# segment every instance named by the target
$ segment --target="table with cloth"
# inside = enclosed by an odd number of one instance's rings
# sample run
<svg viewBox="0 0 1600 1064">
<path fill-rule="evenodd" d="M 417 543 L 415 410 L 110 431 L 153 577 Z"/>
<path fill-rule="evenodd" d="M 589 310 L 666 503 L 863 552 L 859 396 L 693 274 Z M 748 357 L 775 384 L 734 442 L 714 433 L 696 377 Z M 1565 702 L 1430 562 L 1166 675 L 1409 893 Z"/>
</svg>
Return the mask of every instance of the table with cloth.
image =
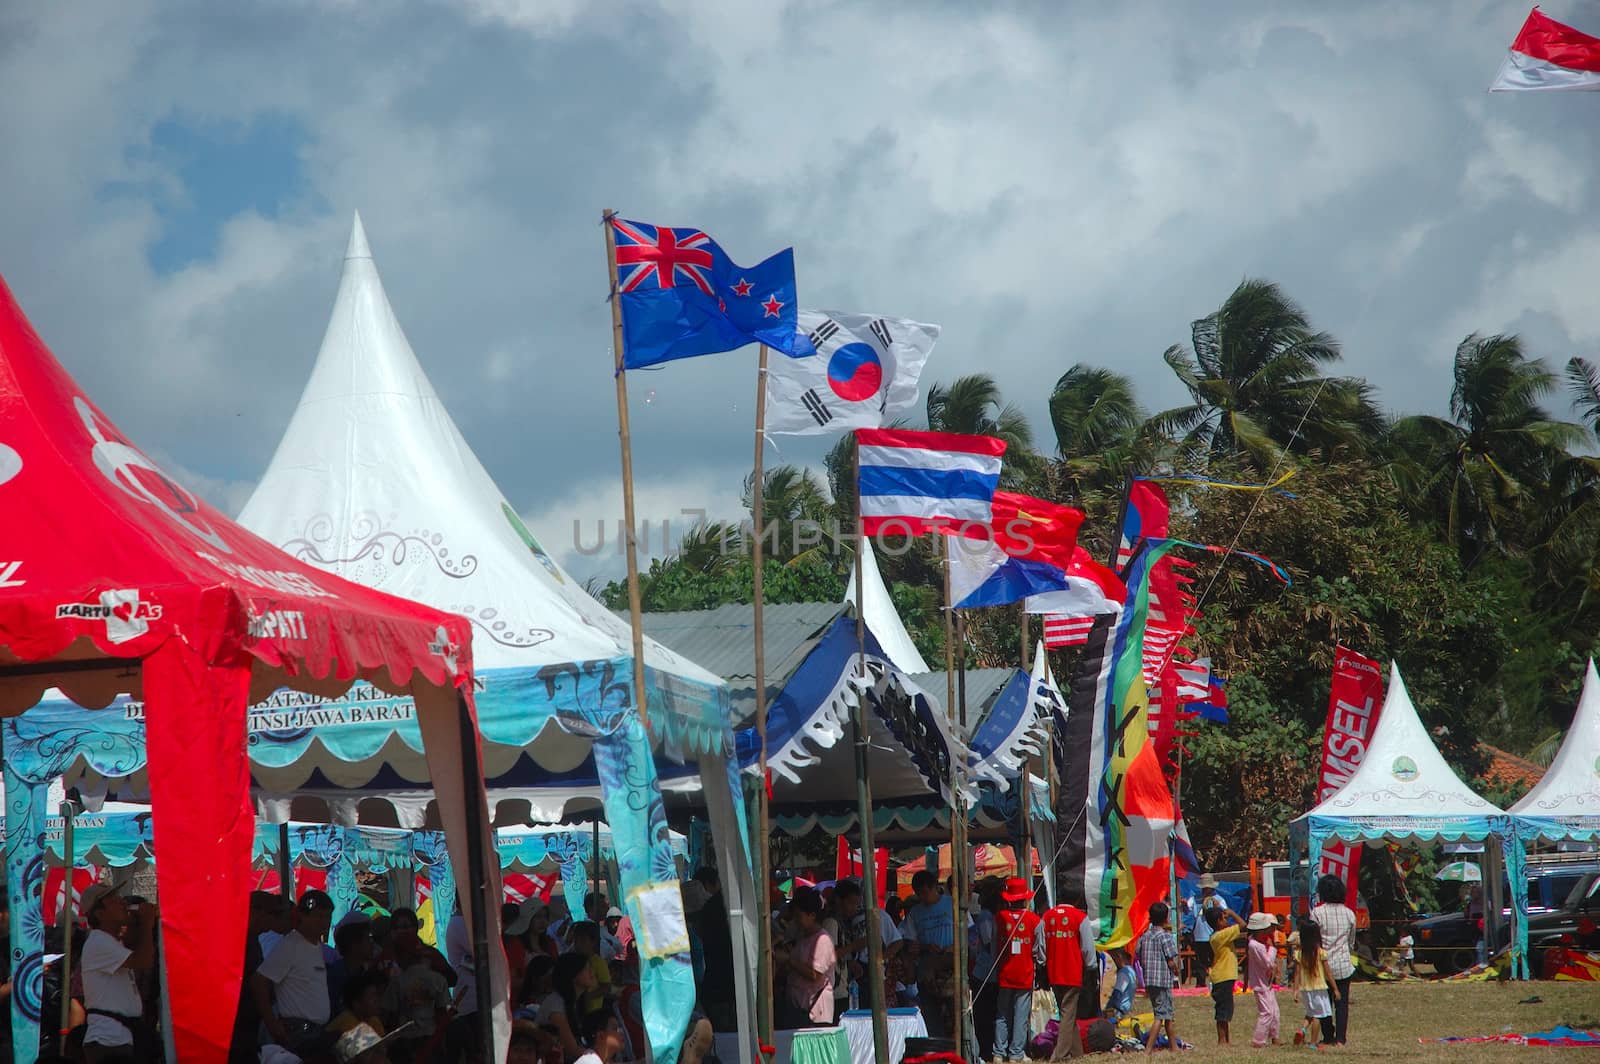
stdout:
<svg viewBox="0 0 1600 1064">
<path fill-rule="evenodd" d="M 905 1046 L 908 1038 L 926 1037 L 928 1032 L 920 1010 L 914 1008 L 893 1008 L 888 1010 L 888 1034 L 889 1064 L 900 1064 L 905 1055 Z M 849 1057 L 851 1064 L 874 1064 L 872 1014 L 871 1010 L 851 1010 L 843 1013 L 840 1019 L 840 1028 L 848 1038 Z"/>
</svg>

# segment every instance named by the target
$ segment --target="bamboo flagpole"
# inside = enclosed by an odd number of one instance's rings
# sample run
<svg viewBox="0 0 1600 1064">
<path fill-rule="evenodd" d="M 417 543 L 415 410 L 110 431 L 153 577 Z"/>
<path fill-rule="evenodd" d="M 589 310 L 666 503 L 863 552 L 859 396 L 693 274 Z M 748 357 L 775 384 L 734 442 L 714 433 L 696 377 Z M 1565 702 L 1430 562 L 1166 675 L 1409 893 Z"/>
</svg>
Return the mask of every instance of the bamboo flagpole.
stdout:
<svg viewBox="0 0 1600 1064">
<path fill-rule="evenodd" d="M 758 843 L 756 847 L 756 867 L 759 958 L 757 997 L 757 1027 L 763 1044 L 772 1044 L 774 982 L 773 978 L 770 901 L 770 803 L 767 791 L 768 754 L 765 655 L 764 650 L 764 598 L 763 577 L 764 555 L 764 459 L 766 396 L 769 350 L 761 344 L 758 371 L 752 488 L 752 512 L 754 531 L 752 550 L 752 588 L 756 725 L 759 741 L 757 816 Z"/>
<path fill-rule="evenodd" d="M 1024 759 L 1019 786 L 1017 832 L 1015 848 L 1018 876 L 1027 880 L 1031 889 L 1033 888 L 1031 835 L 1031 781 L 1035 768 L 1035 758 L 1031 755 Z M 1030 675 L 1027 712 L 1034 712 L 1033 702 L 1035 693 L 1032 688 L 1029 654 L 1030 632 L 1030 619 L 1025 601 L 1019 603 L 1020 615 L 1020 668 Z"/>
<path fill-rule="evenodd" d="M 951 868 L 953 996 L 952 1037 L 957 1055 L 966 1055 L 965 1029 L 966 1021 L 967 977 L 963 946 L 965 939 L 964 910 L 962 890 L 966 860 L 964 849 L 964 831 L 966 811 L 960 797 L 959 758 L 951 756 L 949 786 L 951 794 Z M 946 674 L 947 678 L 947 712 L 953 737 L 962 735 L 958 725 L 955 662 L 955 610 L 953 601 L 950 556 L 955 540 L 943 537 L 944 562 L 943 566 Z"/>
<path fill-rule="evenodd" d="M 872 1022 L 874 1058 L 880 1064 L 890 1061 L 884 982 L 882 934 L 878 926 L 879 916 L 872 802 L 870 789 L 867 729 L 865 723 L 867 691 L 862 689 L 857 694 L 852 720 L 857 780 L 857 811 L 862 853 L 863 886 L 868 954 L 868 985 Z M 858 534 L 855 558 L 855 611 L 859 674 L 864 689 L 868 675 L 865 650 L 866 632 L 864 613 L 864 553 L 867 548 L 864 520 L 861 513 L 860 470 L 860 444 L 857 436 L 855 449 L 854 500 Z"/>
<path fill-rule="evenodd" d="M 602 216 L 606 244 L 608 275 L 607 279 L 613 326 L 613 345 L 623 488 L 624 532 L 632 638 L 634 685 L 634 701 L 645 730 L 649 730 L 642 628 L 642 608 L 637 555 L 637 525 L 635 516 L 631 440 L 627 398 L 623 320 L 617 284 L 616 241 L 612 223 L 617 213 L 608 208 Z"/>
</svg>

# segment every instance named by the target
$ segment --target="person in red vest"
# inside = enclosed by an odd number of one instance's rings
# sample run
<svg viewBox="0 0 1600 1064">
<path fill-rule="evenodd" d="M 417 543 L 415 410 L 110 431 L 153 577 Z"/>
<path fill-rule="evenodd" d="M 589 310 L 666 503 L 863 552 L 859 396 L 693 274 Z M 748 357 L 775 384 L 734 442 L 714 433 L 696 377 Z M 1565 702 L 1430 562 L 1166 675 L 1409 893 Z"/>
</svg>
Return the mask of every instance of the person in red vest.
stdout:
<svg viewBox="0 0 1600 1064">
<path fill-rule="evenodd" d="M 1094 930 L 1084 910 L 1065 899 L 1046 913 L 1042 923 L 1046 975 L 1058 1003 L 1058 1036 L 1052 1061 L 1083 1055 L 1083 1049 L 1077 1019 L 1080 993 L 1083 987 L 1085 971 L 1096 962 Z"/>
<path fill-rule="evenodd" d="M 1021 1062 L 1026 1060 L 1026 1046 L 1029 1035 L 1029 1016 L 1036 977 L 1036 966 L 1045 958 L 1041 918 L 1029 908 L 1033 893 L 1027 878 L 1010 877 L 1001 895 L 1005 907 L 996 914 L 995 945 L 995 968 L 999 990 L 996 1012 L 994 1055 L 997 1061 Z"/>
</svg>

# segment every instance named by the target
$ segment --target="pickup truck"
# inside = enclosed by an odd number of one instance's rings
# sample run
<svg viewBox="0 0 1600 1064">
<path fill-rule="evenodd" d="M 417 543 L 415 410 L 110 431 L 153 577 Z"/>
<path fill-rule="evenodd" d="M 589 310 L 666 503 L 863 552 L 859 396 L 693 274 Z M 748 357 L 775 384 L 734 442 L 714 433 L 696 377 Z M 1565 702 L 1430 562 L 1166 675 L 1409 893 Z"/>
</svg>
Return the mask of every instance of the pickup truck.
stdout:
<svg viewBox="0 0 1600 1064">
<path fill-rule="evenodd" d="M 1530 881 L 1529 946 L 1531 972 L 1540 973 L 1543 966 L 1543 954 L 1553 947 L 1583 942 L 1595 936 L 1595 923 L 1600 920 L 1600 872 L 1592 869 L 1580 874 L 1561 901 L 1553 909 L 1541 905 L 1541 894 Z M 1432 965 L 1442 974 L 1452 974 L 1470 967 L 1477 962 L 1476 947 L 1480 936 L 1479 921 L 1458 913 L 1428 917 L 1413 926 L 1418 962 Z"/>
</svg>

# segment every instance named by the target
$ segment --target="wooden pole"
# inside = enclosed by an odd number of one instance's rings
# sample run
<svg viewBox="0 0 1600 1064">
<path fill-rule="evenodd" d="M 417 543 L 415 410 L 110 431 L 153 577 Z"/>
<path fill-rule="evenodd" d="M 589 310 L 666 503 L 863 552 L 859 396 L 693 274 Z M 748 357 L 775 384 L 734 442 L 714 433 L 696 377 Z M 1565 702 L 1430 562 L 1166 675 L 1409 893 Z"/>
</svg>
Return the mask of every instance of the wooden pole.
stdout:
<svg viewBox="0 0 1600 1064">
<path fill-rule="evenodd" d="M 612 311 L 614 359 L 621 461 L 629 606 L 631 619 L 634 684 L 634 699 L 640 719 L 648 733 L 649 729 L 643 644 L 641 591 L 639 582 L 630 426 L 627 399 L 623 323 L 617 283 L 615 231 L 612 224 L 617 212 L 608 209 L 603 212 L 607 258 L 609 299 Z"/>
<path fill-rule="evenodd" d="M 483 1052 L 492 1053 L 494 1046 L 494 998 L 490 965 L 490 944 L 487 933 L 488 895 L 491 883 L 483 836 L 490 830 L 484 821 L 484 809 L 478 801 L 483 783 L 478 756 L 479 731 L 464 694 L 458 693 L 458 722 L 465 790 L 465 828 L 466 832 L 468 897 L 464 909 L 471 919 L 472 963 L 474 969 L 476 1018 L 479 1044 Z M 503 998 L 498 1005 L 503 1009 L 508 1006 Z M 494 942 L 494 949 L 501 949 L 500 942 Z"/>
<path fill-rule="evenodd" d="M 768 760 L 763 576 L 764 556 L 764 460 L 766 393 L 769 350 L 761 344 L 758 371 L 752 488 L 752 514 L 754 527 L 752 587 L 756 726 L 759 739 L 758 838 L 756 865 L 759 960 L 757 995 L 757 1028 L 762 1044 L 772 1045 L 773 979 L 770 902 L 770 804 L 767 790 Z"/>
<path fill-rule="evenodd" d="M 865 720 L 868 692 L 860 691 L 858 695 L 852 721 L 857 779 L 858 819 L 862 850 L 863 886 L 868 954 L 868 985 L 872 1022 L 874 1058 L 880 1064 L 890 1061 L 884 982 L 882 935 L 878 926 L 877 883 L 872 802 L 869 776 L 868 733 Z M 861 513 L 859 443 L 857 439 L 854 501 L 858 528 L 855 562 L 855 611 L 859 674 L 864 682 L 868 675 L 865 651 L 866 628 L 864 616 L 864 553 L 868 547 Z"/>
<path fill-rule="evenodd" d="M 967 975 L 963 947 L 966 939 L 962 888 L 966 859 L 964 848 L 965 806 L 961 799 L 960 757 L 950 758 L 951 833 L 952 963 L 954 969 L 952 1035 L 957 1055 L 966 1056 L 965 1030 L 966 1020 Z M 945 637 L 947 685 L 947 713 L 954 739 L 964 739 L 964 731 L 958 725 L 957 696 L 955 665 L 955 611 L 953 602 L 950 557 L 953 541 L 947 537 L 942 544 L 944 555 L 943 563 Z"/>
<path fill-rule="evenodd" d="M 1035 759 L 1031 755 L 1024 759 L 1019 787 L 1017 834 L 1015 849 L 1017 858 L 1017 875 L 1027 880 L 1032 890 L 1031 801 L 1031 782 L 1035 769 Z M 1024 673 L 1030 673 L 1027 712 L 1032 713 L 1034 693 L 1031 682 L 1031 664 L 1029 660 L 1030 619 L 1025 601 L 1019 604 L 1020 616 L 1020 666 Z"/>
</svg>

